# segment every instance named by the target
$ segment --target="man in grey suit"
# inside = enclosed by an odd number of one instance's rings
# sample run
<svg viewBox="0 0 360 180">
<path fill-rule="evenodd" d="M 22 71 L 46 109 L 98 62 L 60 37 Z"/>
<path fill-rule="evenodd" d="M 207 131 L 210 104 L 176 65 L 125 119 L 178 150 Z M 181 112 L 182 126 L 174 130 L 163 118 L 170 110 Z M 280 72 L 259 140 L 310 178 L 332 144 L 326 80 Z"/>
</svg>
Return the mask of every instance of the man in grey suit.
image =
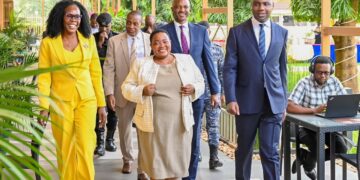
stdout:
<svg viewBox="0 0 360 180">
<path fill-rule="evenodd" d="M 264 176 L 265 179 L 274 180 L 280 180 L 279 155 L 277 151 L 282 121 L 285 115 L 285 109 L 287 104 L 286 91 L 287 93 L 286 64 L 287 63 L 286 52 L 287 30 L 272 22 L 269 18 L 275 3 L 271 0 L 252 0 L 252 9 L 253 17 L 241 24 L 230 29 L 227 41 L 227 48 L 223 73 L 224 79 L 225 94 L 228 112 L 236 116 L 236 130 L 238 135 L 237 144 L 237 148 L 235 153 L 236 161 L 236 180 L 250 179 L 251 171 L 251 166 L 254 140 L 258 130 L 260 142 L 260 153 Z"/>
<path fill-rule="evenodd" d="M 132 143 L 132 120 L 135 110 L 135 104 L 126 100 L 123 96 L 121 90 L 121 86 L 129 71 L 131 63 L 135 58 L 139 58 L 150 55 L 151 50 L 150 45 L 149 35 L 140 31 L 142 19 L 141 13 L 137 11 L 132 11 L 127 15 L 126 26 L 126 32 L 121 33 L 118 35 L 114 36 L 109 40 L 106 58 L 103 68 L 103 73 L 104 89 L 108 104 L 110 104 L 110 108 L 115 111 L 118 118 L 118 123 L 120 146 L 123 157 L 123 165 L 122 172 L 127 174 L 132 172 L 132 162 L 135 160 Z M 139 170 L 139 179 L 146 179 L 146 175 Z"/>
</svg>

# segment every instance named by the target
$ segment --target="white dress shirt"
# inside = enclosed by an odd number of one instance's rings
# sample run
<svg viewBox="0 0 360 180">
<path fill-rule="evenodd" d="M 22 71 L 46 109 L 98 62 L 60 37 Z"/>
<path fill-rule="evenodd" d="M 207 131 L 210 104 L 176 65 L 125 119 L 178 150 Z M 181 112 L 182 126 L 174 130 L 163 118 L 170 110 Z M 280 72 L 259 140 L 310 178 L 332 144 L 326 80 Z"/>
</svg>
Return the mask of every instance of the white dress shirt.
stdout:
<svg viewBox="0 0 360 180">
<path fill-rule="evenodd" d="M 188 22 L 187 22 L 183 24 L 179 24 L 178 22 L 174 21 L 175 28 L 176 32 L 179 42 L 179 43 L 182 49 L 181 38 L 181 31 L 180 26 L 184 26 L 183 28 L 184 34 L 186 38 L 189 50 L 190 50 L 191 45 L 190 44 L 190 37 L 189 26 Z"/>
<path fill-rule="evenodd" d="M 145 49 L 143 37 L 141 32 L 137 32 L 139 33 L 135 36 L 136 44 L 136 56 L 137 58 L 141 58 L 145 57 Z M 133 41 L 133 37 L 128 35 L 127 38 L 128 46 L 128 50 L 130 56 L 131 54 L 131 49 Z"/>
<path fill-rule="evenodd" d="M 262 24 L 264 24 L 265 39 L 265 54 L 266 56 L 270 45 L 271 39 L 271 24 L 270 20 L 268 20 L 264 23 L 263 22 Z M 253 16 L 252 19 L 251 19 L 254 32 L 256 39 L 259 45 L 259 37 L 260 25 L 261 23 L 255 19 Z"/>
</svg>

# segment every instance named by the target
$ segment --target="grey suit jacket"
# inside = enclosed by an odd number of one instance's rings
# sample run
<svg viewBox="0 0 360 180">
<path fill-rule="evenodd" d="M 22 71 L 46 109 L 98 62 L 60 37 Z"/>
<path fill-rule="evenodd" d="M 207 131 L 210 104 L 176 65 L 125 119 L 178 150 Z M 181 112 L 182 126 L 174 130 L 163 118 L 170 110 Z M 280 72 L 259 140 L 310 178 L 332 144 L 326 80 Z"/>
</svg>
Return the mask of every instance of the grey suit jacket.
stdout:
<svg viewBox="0 0 360 180">
<path fill-rule="evenodd" d="M 123 82 L 128 74 L 131 66 L 128 43 L 127 38 L 128 36 L 126 32 L 120 34 L 112 37 L 109 40 L 106 58 L 103 68 L 103 77 L 105 96 L 113 94 L 116 100 L 116 106 L 123 107 L 129 102 L 123 97 L 121 90 L 121 86 Z M 150 43 L 149 34 L 140 32 L 143 37 L 145 49 L 145 56 L 149 56 L 151 51 L 150 47 Z"/>
</svg>

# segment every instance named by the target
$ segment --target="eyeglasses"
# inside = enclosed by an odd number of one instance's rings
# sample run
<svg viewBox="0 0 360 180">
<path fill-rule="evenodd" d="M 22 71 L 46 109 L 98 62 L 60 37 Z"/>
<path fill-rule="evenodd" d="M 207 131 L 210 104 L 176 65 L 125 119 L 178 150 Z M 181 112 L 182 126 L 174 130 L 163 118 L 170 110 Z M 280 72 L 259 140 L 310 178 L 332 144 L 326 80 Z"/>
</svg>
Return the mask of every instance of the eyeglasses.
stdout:
<svg viewBox="0 0 360 180">
<path fill-rule="evenodd" d="M 82 15 L 76 14 L 66 14 L 65 17 L 67 20 L 80 20 L 82 17 Z"/>
<path fill-rule="evenodd" d="M 329 76 L 330 74 L 330 72 L 326 71 L 316 71 L 314 72 L 318 75 L 322 75 Z"/>
</svg>

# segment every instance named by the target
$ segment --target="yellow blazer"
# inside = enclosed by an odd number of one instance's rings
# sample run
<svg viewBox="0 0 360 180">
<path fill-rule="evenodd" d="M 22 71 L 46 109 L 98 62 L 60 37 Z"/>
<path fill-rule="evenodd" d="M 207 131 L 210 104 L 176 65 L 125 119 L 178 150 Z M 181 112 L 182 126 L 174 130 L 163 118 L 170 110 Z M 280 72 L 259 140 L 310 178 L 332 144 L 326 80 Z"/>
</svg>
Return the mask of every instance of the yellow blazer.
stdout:
<svg viewBox="0 0 360 180">
<path fill-rule="evenodd" d="M 83 57 L 82 61 L 74 64 L 75 68 L 74 67 L 54 72 L 41 74 L 38 79 L 38 89 L 41 94 L 57 98 L 63 101 L 72 101 L 75 93 L 79 93 L 81 99 L 84 99 L 92 97 L 96 97 L 98 107 L 106 106 L 103 87 L 102 84 L 102 74 L 98 55 L 95 41 L 93 36 L 86 38 L 79 32 L 77 32 L 80 47 L 81 47 Z M 59 65 L 67 64 L 71 62 L 64 58 L 64 49 L 61 35 L 54 38 L 47 37 L 42 40 L 39 55 L 39 68 L 46 68 Z M 41 108 L 49 109 L 49 100 L 45 97 L 40 97 L 39 99 Z"/>
</svg>

